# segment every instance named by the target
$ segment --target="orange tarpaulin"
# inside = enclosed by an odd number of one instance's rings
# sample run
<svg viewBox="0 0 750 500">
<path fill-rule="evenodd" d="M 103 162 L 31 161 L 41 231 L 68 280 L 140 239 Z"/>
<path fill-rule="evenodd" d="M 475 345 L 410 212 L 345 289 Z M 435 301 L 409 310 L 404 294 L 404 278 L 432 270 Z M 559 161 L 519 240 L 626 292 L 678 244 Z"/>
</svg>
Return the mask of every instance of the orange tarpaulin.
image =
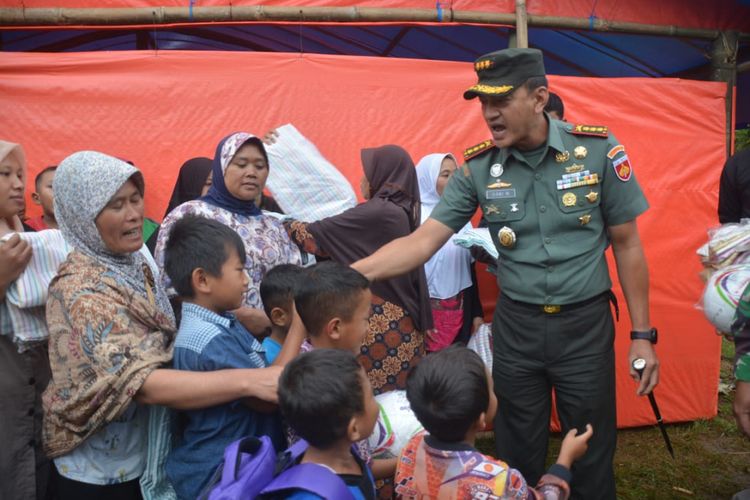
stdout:
<svg viewBox="0 0 750 500">
<path fill-rule="evenodd" d="M 361 175 L 359 148 L 391 143 L 403 145 L 417 161 L 425 153 L 449 150 L 456 153 L 489 137 L 477 101 L 463 101 L 462 90 L 476 81 L 471 64 L 400 59 L 260 53 L 186 52 L 140 52 L 54 54 L 6 53 L 0 61 L 0 138 L 23 144 L 30 164 L 29 189 L 33 189 L 33 176 L 44 167 L 79 149 L 94 149 L 134 161 L 145 173 L 147 215 L 160 219 L 181 163 L 192 156 L 211 156 L 219 139 L 238 129 L 260 134 L 281 123 L 293 123 L 356 185 Z M 662 381 L 656 391 L 666 421 L 682 421 L 716 415 L 720 341 L 694 305 L 702 291 L 695 249 L 706 240 L 706 228 L 715 225 L 718 178 L 725 157 L 724 84 L 670 79 L 593 79 L 552 76 L 551 88 L 563 96 L 569 121 L 606 125 L 626 146 L 636 174 L 652 207 L 638 222 L 651 272 L 652 320 L 662 334 L 657 349 L 662 361 Z M 626 364 L 629 325 L 624 301 L 618 288 L 622 313 L 617 328 L 618 423 L 621 427 L 654 423 L 650 408 L 645 398 L 636 398 Z"/>
</svg>

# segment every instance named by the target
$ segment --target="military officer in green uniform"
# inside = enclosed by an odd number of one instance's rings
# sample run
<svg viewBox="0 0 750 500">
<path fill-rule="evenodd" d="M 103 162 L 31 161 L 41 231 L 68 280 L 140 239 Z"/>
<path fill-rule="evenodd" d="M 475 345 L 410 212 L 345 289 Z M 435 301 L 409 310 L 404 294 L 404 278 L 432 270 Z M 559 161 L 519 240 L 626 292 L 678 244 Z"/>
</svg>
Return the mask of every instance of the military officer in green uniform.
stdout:
<svg viewBox="0 0 750 500">
<path fill-rule="evenodd" d="M 370 279 L 382 279 L 403 273 L 423 263 L 472 217 L 478 206 L 482 210 L 499 255 L 497 270 L 500 292 L 493 321 L 494 351 L 493 375 L 500 406 L 495 425 L 497 455 L 519 469 L 532 485 L 543 474 L 547 450 L 552 388 L 564 431 L 591 423 L 595 429 L 587 454 L 573 467 L 572 498 L 616 498 L 612 463 L 616 441 L 614 326 L 610 307 L 611 283 L 604 251 L 611 245 L 633 328 L 628 362 L 643 357 L 648 364 L 637 386 L 638 395 L 648 394 L 658 383 L 658 361 L 653 346 L 657 339 L 649 319 L 647 267 L 635 219 L 648 208 L 624 147 L 602 126 L 576 125 L 550 119 L 543 111 L 549 95 L 541 51 L 533 49 L 506 49 L 482 56 L 474 63 L 479 82 L 464 93 L 466 99 L 478 98 L 492 138 L 465 151 L 465 164 L 454 174 L 429 219 L 411 235 L 388 244 L 373 255 L 353 265 Z"/>
</svg>

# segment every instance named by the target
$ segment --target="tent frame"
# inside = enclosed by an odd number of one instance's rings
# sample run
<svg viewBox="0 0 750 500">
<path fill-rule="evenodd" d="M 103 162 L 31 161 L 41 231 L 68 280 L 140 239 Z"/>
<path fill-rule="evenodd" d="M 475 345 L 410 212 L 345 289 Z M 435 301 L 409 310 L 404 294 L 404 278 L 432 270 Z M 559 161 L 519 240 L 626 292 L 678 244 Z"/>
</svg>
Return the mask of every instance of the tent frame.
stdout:
<svg viewBox="0 0 750 500">
<path fill-rule="evenodd" d="M 750 33 L 613 21 L 599 18 L 580 18 L 528 15 L 525 0 L 515 0 L 515 13 L 505 13 L 432 9 L 348 7 L 232 6 L 147 7 L 143 8 L 0 8 L 0 29 L 56 27 L 106 27 L 110 28 L 143 26 L 156 27 L 204 23 L 286 22 L 321 23 L 347 23 L 380 22 L 403 23 L 456 23 L 516 26 L 509 42 L 511 46 L 528 47 L 528 27 L 583 30 L 662 36 L 709 39 L 714 41 L 711 55 L 711 79 L 727 83 L 726 103 L 727 139 L 727 151 L 730 155 L 733 144 L 733 108 L 734 89 L 738 74 L 750 70 L 750 61 L 737 62 L 738 42 L 750 40 Z"/>
</svg>

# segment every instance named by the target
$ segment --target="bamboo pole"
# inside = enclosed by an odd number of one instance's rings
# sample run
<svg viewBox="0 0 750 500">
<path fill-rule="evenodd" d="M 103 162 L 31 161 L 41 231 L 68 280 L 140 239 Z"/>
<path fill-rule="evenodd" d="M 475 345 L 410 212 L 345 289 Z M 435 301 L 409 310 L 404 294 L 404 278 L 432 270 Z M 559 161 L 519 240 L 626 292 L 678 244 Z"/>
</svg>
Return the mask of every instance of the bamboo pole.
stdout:
<svg viewBox="0 0 750 500">
<path fill-rule="evenodd" d="M 733 95 L 734 87 L 736 83 L 737 69 L 736 59 L 738 44 L 738 39 L 737 32 L 730 31 L 720 33 L 722 34 L 714 40 L 711 55 L 711 80 L 717 81 L 726 82 L 725 105 L 726 127 L 726 146 L 727 158 L 732 154 L 733 140 L 733 114 L 734 108 Z"/>
<path fill-rule="evenodd" d="M 516 0 L 515 4 L 516 12 L 516 47 L 521 48 L 528 48 L 528 16 L 526 6 L 526 0 Z"/>
<path fill-rule="evenodd" d="M 102 8 L 0 8 L 0 26 L 92 26 L 166 25 L 199 22 L 328 22 L 450 22 L 496 25 L 516 25 L 515 13 L 506 13 L 447 10 L 441 20 L 436 9 L 401 9 L 345 7 L 235 6 L 203 6 L 194 8 L 184 7 Z M 528 26 L 615 32 L 694 38 L 713 39 L 719 37 L 719 30 L 688 28 L 583 18 L 528 15 Z M 740 34 L 743 39 L 750 34 Z"/>
</svg>

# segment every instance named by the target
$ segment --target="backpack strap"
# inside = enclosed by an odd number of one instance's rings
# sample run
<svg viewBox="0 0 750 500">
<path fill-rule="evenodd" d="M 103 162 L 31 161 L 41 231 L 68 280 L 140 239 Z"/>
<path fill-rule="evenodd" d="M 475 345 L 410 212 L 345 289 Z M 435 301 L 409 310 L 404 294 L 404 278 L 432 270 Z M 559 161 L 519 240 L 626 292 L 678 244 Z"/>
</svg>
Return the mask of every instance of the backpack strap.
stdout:
<svg viewBox="0 0 750 500">
<path fill-rule="evenodd" d="M 326 467 L 312 463 L 304 463 L 289 468 L 283 472 L 261 491 L 261 495 L 267 495 L 286 490 L 301 490 L 315 494 L 325 499 L 349 499 L 353 497 L 344 481 L 336 474 Z"/>
<path fill-rule="evenodd" d="M 273 462 L 274 453 L 273 446 L 268 436 L 261 436 L 260 438 L 252 437 L 246 437 L 232 443 L 225 449 L 223 471 L 222 469 L 221 485 L 229 485 L 237 480 L 243 455 L 251 457 L 258 462 L 258 469 L 268 468 L 267 473 L 270 477 L 273 473 Z M 259 473 L 263 471 L 255 471 Z"/>
</svg>

